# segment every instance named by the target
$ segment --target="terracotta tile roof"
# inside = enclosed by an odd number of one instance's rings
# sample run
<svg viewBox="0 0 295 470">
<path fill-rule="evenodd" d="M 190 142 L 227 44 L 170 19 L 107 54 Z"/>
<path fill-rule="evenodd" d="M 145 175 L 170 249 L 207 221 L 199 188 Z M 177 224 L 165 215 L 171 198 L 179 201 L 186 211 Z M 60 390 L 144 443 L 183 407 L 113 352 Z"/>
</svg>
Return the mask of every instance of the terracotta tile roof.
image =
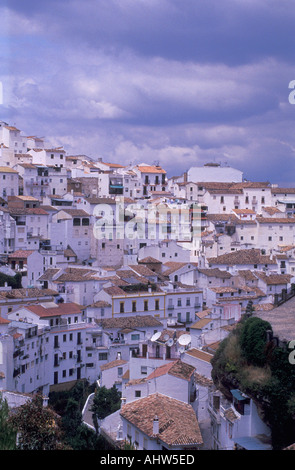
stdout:
<svg viewBox="0 0 295 470">
<path fill-rule="evenodd" d="M 261 304 L 256 304 L 254 307 L 256 312 L 259 311 L 269 311 L 273 309 L 274 307 L 274 305 L 270 303 L 265 303 Z"/>
<path fill-rule="evenodd" d="M 114 328 L 130 328 L 135 329 L 133 328 L 153 327 L 157 327 L 162 328 L 163 324 L 156 318 L 151 315 L 136 315 L 136 316 L 116 318 L 112 318 L 104 319 L 97 322 L 105 329 Z"/>
<path fill-rule="evenodd" d="M 190 329 L 202 329 L 208 325 L 208 324 L 212 322 L 212 319 L 210 318 L 203 318 L 192 325 L 191 324 Z"/>
<path fill-rule="evenodd" d="M 212 290 L 213 292 L 220 293 L 234 293 L 238 292 L 237 288 L 229 286 L 213 287 L 209 286 L 208 289 Z"/>
<path fill-rule="evenodd" d="M 223 222 L 228 224 L 231 225 L 254 225 L 256 224 L 257 216 L 254 221 L 254 219 L 246 220 L 242 220 L 234 214 L 230 213 L 231 214 L 208 214 L 207 213 L 206 218 L 214 224 L 215 223 L 219 223 Z"/>
<path fill-rule="evenodd" d="M 137 281 L 142 283 L 146 283 L 149 281 L 141 275 L 140 275 L 136 273 L 131 269 L 120 269 L 116 271 L 116 274 L 119 278 L 124 280 L 130 283 L 134 282 L 132 281 Z"/>
<path fill-rule="evenodd" d="M 63 303 L 61 304 L 57 304 L 57 306 L 55 307 L 51 307 L 47 308 L 42 306 L 43 305 L 32 305 L 26 306 L 26 308 L 35 314 L 42 318 L 55 316 L 77 314 L 81 313 L 81 311 L 83 307 L 75 303 Z"/>
<path fill-rule="evenodd" d="M 161 173 L 166 174 L 166 171 L 160 167 L 158 166 L 146 166 L 138 165 L 137 167 L 140 172 L 143 173 Z"/>
<path fill-rule="evenodd" d="M 163 365 L 155 369 L 150 375 L 146 377 L 146 380 L 150 380 L 167 374 L 183 379 L 190 382 L 191 377 L 194 373 L 195 367 L 185 363 L 180 360 L 176 360 L 178 361 L 171 362 Z"/>
<path fill-rule="evenodd" d="M 209 265 L 220 264 L 232 265 L 263 264 L 276 264 L 275 257 L 272 260 L 271 257 L 267 255 L 262 255 L 260 249 L 250 248 L 252 249 L 241 250 L 237 250 L 233 252 L 227 253 L 214 258 L 207 258 Z"/>
<path fill-rule="evenodd" d="M 11 131 L 15 131 L 19 132 L 21 131 L 14 126 L 5 125 L 4 127 L 9 130 Z"/>
<path fill-rule="evenodd" d="M 203 441 L 196 415 L 191 405 L 182 402 L 161 394 L 156 393 L 144 398 L 138 399 L 123 406 L 120 412 L 121 416 L 144 433 L 151 438 L 158 438 L 167 445 L 172 446 L 187 446 L 202 445 Z M 153 434 L 153 421 L 156 415 L 159 421 L 159 432 L 157 436 Z"/>
<path fill-rule="evenodd" d="M 202 375 L 195 372 L 195 382 L 200 385 L 203 386 L 208 387 L 213 385 L 213 381 Z"/>
<path fill-rule="evenodd" d="M 209 277 L 215 277 L 223 279 L 228 279 L 232 277 L 232 275 L 228 272 L 224 270 L 222 270 L 218 268 L 207 268 L 209 269 L 203 268 L 198 268 L 198 271 L 203 274 Z"/>
<path fill-rule="evenodd" d="M 111 303 L 110 305 L 108 302 L 101 300 L 99 301 L 97 301 L 89 305 L 88 307 L 101 308 L 107 307 L 111 307 Z"/>
<path fill-rule="evenodd" d="M 188 264 L 191 264 L 192 266 L 192 263 L 178 262 L 167 262 L 162 265 L 169 268 L 165 270 L 163 269 L 162 273 L 164 276 L 168 276 L 171 274 L 172 274 Z"/>
<path fill-rule="evenodd" d="M 143 264 L 151 264 L 149 263 L 156 264 L 162 264 L 162 262 L 157 259 L 150 256 L 146 257 L 138 261 L 138 263 Z"/>
<path fill-rule="evenodd" d="M 117 286 L 113 286 L 109 287 L 104 287 L 103 290 L 108 294 L 112 296 L 124 296 L 126 295 L 125 291 L 124 291 Z"/>
<path fill-rule="evenodd" d="M 242 277 L 243 278 L 247 281 L 257 281 L 257 278 L 254 273 L 250 270 L 238 270 L 238 276 Z"/>
<path fill-rule="evenodd" d="M 199 319 L 206 317 L 210 315 L 211 311 L 211 309 L 207 309 L 196 313 L 196 317 L 201 318 Z"/>
<path fill-rule="evenodd" d="M 150 276 L 154 276 L 157 274 L 154 272 L 146 266 L 144 265 L 129 265 L 130 268 L 134 271 L 141 276 L 146 276 L 146 277 Z"/>
<path fill-rule="evenodd" d="M 269 217 L 257 216 L 256 219 L 257 222 L 261 224 L 282 224 L 280 225 L 287 224 L 295 224 L 295 217 L 288 217 L 284 218 L 276 217 Z"/>
<path fill-rule="evenodd" d="M 124 360 L 115 360 L 100 366 L 100 368 L 102 371 L 106 370 L 120 366 L 127 364 L 128 362 Z"/>
<path fill-rule="evenodd" d="M 9 167 L 4 166 L 0 166 L 0 173 L 12 173 L 17 174 L 19 173 L 15 170 Z"/>
<path fill-rule="evenodd" d="M 100 197 L 90 196 L 92 197 L 89 197 L 85 198 L 88 203 L 91 204 L 96 204 L 94 205 L 103 204 L 116 204 L 116 200 L 114 198 L 110 198 L 104 197 L 106 198 Z"/>
<path fill-rule="evenodd" d="M 39 207 L 33 208 L 20 208 L 8 207 L 8 211 L 12 216 L 15 215 L 48 215 L 48 211 L 47 213 L 43 208 Z"/>
<path fill-rule="evenodd" d="M 10 320 L 5 319 L 0 316 L 0 324 L 4 325 L 5 324 L 9 324 L 10 322 Z"/>
<path fill-rule="evenodd" d="M 255 214 L 256 212 L 254 210 L 250 209 L 233 209 L 233 212 L 237 214 Z"/>
<path fill-rule="evenodd" d="M 64 152 L 66 151 L 61 148 L 43 149 L 45 148 L 35 148 L 31 150 L 34 150 L 32 151 L 38 152 L 42 152 L 42 151 L 54 153 L 66 153 Z"/>
<path fill-rule="evenodd" d="M 64 250 L 64 256 L 67 257 L 77 257 L 76 253 L 70 248 L 72 247 L 66 247 L 68 248 Z"/>
<path fill-rule="evenodd" d="M 35 252 L 34 250 L 18 250 L 13 253 L 9 254 L 8 257 L 9 259 L 18 258 L 27 258 Z"/>
<path fill-rule="evenodd" d="M 117 163 L 99 162 L 97 163 L 101 163 L 110 167 L 111 168 L 126 168 L 122 165 Z"/>
<path fill-rule="evenodd" d="M 231 422 L 233 422 L 240 418 L 232 407 L 231 407 L 224 411 L 224 414 L 225 418 Z"/>
<path fill-rule="evenodd" d="M 266 275 L 266 273 L 262 272 L 256 272 L 256 275 L 268 285 L 272 285 L 289 284 L 293 276 L 288 274 L 274 274 Z"/>
<path fill-rule="evenodd" d="M 39 281 L 43 281 L 52 280 L 53 278 L 60 270 L 59 268 L 55 269 L 56 268 L 49 268 L 44 272 L 38 280 Z"/>
<path fill-rule="evenodd" d="M 243 190 L 240 188 L 236 188 L 233 187 L 229 188 L 206 188 L 207 192 L 214 195 L 215 194 L 225 194 L 223 195 L 230 194 L 243 194 Z"/>
<path fill-rule="evenodd" d="M 274 194 L 294 194 L 295 192 L 295 188 L 290 188 L 274 187 L 276 188 L 271 188 L 271 192 Z"/>
<path fill-rule="evenodd" d="M 66 281 L 74 282 L 78 282 L 83 281 L 92 280 L 95 275 L 98 274 L 94 271 L 86 268 L 79 268 L 67 267 L 60 275 L 60 276 L 55 279 L 54 282 L 68 282 Z"/>
<path fill-rule="evenodd" d="M 270 183 L 268 182 L 258 182 L 246 181 L 248 182 L 233 183 L 233 186 L 237 188 L 243 188 L 241 189 L 250 188 L 257 188 L 255 189 L 264 188 L 270 188 Z"/>
<path fill-rule="evenodd" d="M 65 212 L 69 215 L 73 217 L 90 217 L 90 214 L 89 214 L 85 211 L 81 209 L 74 209 L 62 208 L 59 210 Z"/>
<path fill-rule="evenodd" d="M 263 211 L 267 212 L 270 216 L 271 215 L 278 213 L 282 213 L 283 214 L 282 210 L 281 212 L 277 207 L 262 207 Z"/>
<path fill-rule="evenodd" d="M 213 357 L 213 355 L 199 349 L 194 348 L 187 350 L 185 353 L 196 358 L 210 363 Z"/>
<path fill-rule="evenodd" d="M 23 288 L 19 289 L 13 289 L 5 291 L 6 290 L 0 290 L 0 299 L 25 299 L 40 298 L 50 296 L 57 296 L 58 292 L 54 290 L 50 289 L 28 288 Z"/>
</svg>

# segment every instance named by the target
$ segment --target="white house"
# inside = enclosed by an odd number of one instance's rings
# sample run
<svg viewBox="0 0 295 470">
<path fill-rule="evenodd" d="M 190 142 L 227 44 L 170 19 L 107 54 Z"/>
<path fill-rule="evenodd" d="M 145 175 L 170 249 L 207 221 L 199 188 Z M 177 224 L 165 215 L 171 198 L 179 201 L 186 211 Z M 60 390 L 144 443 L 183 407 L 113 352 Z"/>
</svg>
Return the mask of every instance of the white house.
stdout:
<svg viewBox="0 0 295 470">
<path fill-rule="evenodd" d="M 17 171 L 9 167 L 0 166 L 0 197 L 6 200 L 7 200 L 8 196 L 11 196 L 18 195 L 19 191 L 19 175 Z"/>
<path fill-rule="evenodd" d="M 133 401 L 122 406 L 120 413 L 122 424 L 123 438 L 132 443 L 137 450 L 197 450 L 203 445 L 203 441 L 196 415 L 191 405 L 185 403 L 174 399 L 159 393 L 155 393 L 143 398 Z"/>
<path fill-rule="evenodd" d="M 239 170 L 232 168 L 228 166 L 222 166 L 216 163 L 209 163 L 201 167 L 191 167 L 187 172 L 187 181 L 198 182 L 242 182 L 243 178 L 243 172 Z"/>
<path fill-rule="evenodd" d="M 36 250 L 18 250 L 8 255 L 8 262 L 10 266 L 16 273 L 20 273 L 22 277 L 21 281 L 23 288 L 30 287 L 39 287 L 41 286 L 38 280 L 41 275 L 43 271 L 43 256 Z"/>
<path fill-rule="evenodd" d="M 237 389 L 231 389 L 232 398 L 232 402 L 227 401 L 219 390 L 214 390 L 210 393 L 209 400 L 209 411 L 212 422 L 212 449 L 217 450 L 272 450 L 271 441 L 271 430 L 260 418 L 256 405 L 252 399 Z"/>
<path fill-rule="evenodd" d="M 158 392 L 189 404 L 191 404 L 196 412 L 197 406 L 197 391 L 194 378 L 194 368 L 178 359 L 178 360 L 168 362 L 156 368 L 152 372 L 148 373 L 145 378 L 129 380 L 127 380 L 125 384 L 123 380 L 122 396 L 124 403 L 128 403 L 137 399 L 145 397 L 153 393 Z"/>
</svg>

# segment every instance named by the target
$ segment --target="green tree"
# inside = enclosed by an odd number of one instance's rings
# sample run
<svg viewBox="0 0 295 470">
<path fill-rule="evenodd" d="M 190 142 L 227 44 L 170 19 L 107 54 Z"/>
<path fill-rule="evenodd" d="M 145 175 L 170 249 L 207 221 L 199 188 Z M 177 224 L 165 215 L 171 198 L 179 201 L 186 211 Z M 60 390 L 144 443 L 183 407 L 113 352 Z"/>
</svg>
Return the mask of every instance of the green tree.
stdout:
<svg viewBox="0 0 295 470">
<path fill-rule="evenodd" d="M 120 407 L 120 400 L 121 396 L 117 389 L 115 385 L 112 388 L 108 389 L 104 386 L 97 389 L 94 396 L 92 405 L 91 410 L 94 416 L 94 423 L 97 420 L 101 420 L 118 410 Z"/>
<path fill-rule="evenodd" d="M 270 323 L 261 319 L 257 317 L 249 317 L 244 323 L 242 327 L 240 341 L 242 352 L 248 362 L 256 366 L 261 366 L 265 365 L 267 353 L 267 331 L 272 331 Z"/>
<path fill-rule="evenodd" d="M 16 450 L 16 431 L 8 421 L 9 417 L 9 409 L 8 404 L 6 399 L 3 399 L 1 392 L 0 395 L 0 450 Z"/>
<path fill-rule="evenodd" d="M 28 401 L 23 405 L 16 409 L 15 413 L 12 414 L 9 419 L 9 423 L 18 433 L 18 449 L 25 450 L 55 450 L 63 448 L 61 443 L 62 435 L 58 416 L 56 414 L 50 407 L 44 407 L 42 396 L 38 394 L 33 397 L 32 401 Z"/>
</svg>

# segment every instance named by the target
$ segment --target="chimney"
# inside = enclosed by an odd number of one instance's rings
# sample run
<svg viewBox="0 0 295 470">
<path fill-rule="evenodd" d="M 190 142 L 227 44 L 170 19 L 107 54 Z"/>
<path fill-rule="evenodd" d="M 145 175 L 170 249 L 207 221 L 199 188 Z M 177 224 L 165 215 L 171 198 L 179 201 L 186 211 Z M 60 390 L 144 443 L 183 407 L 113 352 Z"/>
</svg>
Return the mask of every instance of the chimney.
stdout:
<svg viewBox="0 0 295 470">
<path fill-rule="evenodd" d="M 155 415 L 153 422 L 153 435 L 155 435 L 159 434 L 159 420 L 157 415 Z"/>
</svg>

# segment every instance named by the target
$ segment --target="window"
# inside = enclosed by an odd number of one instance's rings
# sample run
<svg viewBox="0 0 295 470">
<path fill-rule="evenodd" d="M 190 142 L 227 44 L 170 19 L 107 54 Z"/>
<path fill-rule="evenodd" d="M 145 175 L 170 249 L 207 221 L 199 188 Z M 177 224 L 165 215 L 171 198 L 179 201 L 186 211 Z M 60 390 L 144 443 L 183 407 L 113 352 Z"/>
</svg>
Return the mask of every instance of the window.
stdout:
<svg viewBox="0 0 295 470">
<path fill-rule="evenodd" d="M 138 334 L 131 334 L 131 340 L 138 341 L 139 341 L 140 337 L 140 335 Z"/>
<path fill-rule="evenodd" d="M 141 391 L 139 390 L 135 390 L 135 397 L 137 398 L 141 397 Z"/>
<path fill-rule="evenodd" d="M 132 301 L 132 312 L 136 312 L 137 311 L 136 306 L 136 301 Z"/>
<path fill-rule="evenodd" d="M 157 299 L 155 299 L 155 310 L 159 310 L 159 300 Z"/>
<path fill-rule="evenodd" d="M 120 313 L 124 313 L 125 309 L 124 308 L 124 302 L 120 302 Z"/>
<path fill-rule="evenodd" d="M 99 359 L 100 361 L 105 360 L 107 360 L 107 353 L 99 353 Z"/>
</svg>

